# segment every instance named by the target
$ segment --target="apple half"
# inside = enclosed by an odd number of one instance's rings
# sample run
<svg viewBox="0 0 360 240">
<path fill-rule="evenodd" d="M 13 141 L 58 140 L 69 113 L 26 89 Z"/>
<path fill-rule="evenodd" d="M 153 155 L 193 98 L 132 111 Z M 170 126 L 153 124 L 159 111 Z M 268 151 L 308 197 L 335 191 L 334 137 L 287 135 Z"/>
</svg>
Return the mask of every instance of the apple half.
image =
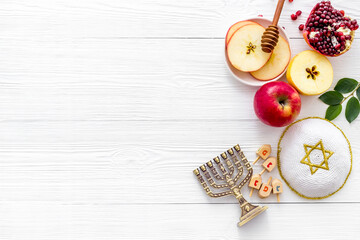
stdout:
<svg viewBox="0 0 360 240">
<path fill-rule="evenodd" d="M 225 43 L 226 47 L 227 45 L 230 40 L 232 36 L 240 27 L 250 24 L 256 24 L 260 25 L 259 24 L 252 21 L 244 20 L 246 21 L 240 21 L 234 24 L 228 29 L 225 39 Z"/>
<path fill-rule="evenodd" d="M 228 58 L 231 64 L 237 69 L 244 72 L 251 72 L 256 71 L 263 67 L 270 58 L 272 53 L 265 53 L 261 48 L 261 38 L 265 29 L 265 28 L 257 24 L 249 24 L 241 27 L 233 34 L 229 41 L 226 49 Z"/>
<path fill-rule="evenodd" d="M 286 75 L 288 82 L 294 87 L 301 93 L 305 95 L 317 95 L 322 93 L 329 89 L 333 81 L 333 70 L 332 66 L 330 62 L 326 57 L 319 53 L 315 51 L 311 50 L 306 50 L 296 55 L 290 62 Z"/>
<path fill-rule="evenodd" d="M 260 69 L 254 72 L 250 72 L 250 73 L 254 78 L 258 80 L 265 81 L 271 80 L 277 77 L 283 73 L 288 65 L 290 61 L 291 57 L 291 52 L 289 44 L 283 37 L 279 36 L 279 40 L 270 58 L 266 64 Z"/>
</svg>

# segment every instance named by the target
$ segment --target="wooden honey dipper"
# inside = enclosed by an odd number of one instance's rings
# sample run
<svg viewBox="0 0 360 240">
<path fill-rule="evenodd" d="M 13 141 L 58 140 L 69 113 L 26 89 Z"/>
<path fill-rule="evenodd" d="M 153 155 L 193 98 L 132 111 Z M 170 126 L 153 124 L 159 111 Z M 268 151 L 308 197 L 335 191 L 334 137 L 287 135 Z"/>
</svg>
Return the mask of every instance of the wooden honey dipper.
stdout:
<svg viewBox="0 0 360 240">
<path fill-rule="evenodd" d="M 277 44 L 279 36 L 279 31 L 277 26 L 280 16 L 284 3 L 285 0 L 279 0 L 277 6 L 272 23 L 265 31 L 262 36 L 261 44 L 262 50 L 263 51 L 267 53 L 271 53 Z"/>
</svg>

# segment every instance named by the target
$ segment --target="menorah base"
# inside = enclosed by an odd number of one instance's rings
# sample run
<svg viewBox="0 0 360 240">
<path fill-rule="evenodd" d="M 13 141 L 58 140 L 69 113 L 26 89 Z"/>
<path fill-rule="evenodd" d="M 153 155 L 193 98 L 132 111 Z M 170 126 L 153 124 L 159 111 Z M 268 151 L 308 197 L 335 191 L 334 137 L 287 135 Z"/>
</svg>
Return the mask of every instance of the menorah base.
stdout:
<svg viewBox="0 0 360 240">
<path fill-rule="evenodd" d="M 238 224 L 239 227 L 243 226 L 245 224 L 269 208 L 266 206 L 256 206 L 256 207 L 246 214 L 241 217 L 240 218 L 240 222 Z"/>
</svg>

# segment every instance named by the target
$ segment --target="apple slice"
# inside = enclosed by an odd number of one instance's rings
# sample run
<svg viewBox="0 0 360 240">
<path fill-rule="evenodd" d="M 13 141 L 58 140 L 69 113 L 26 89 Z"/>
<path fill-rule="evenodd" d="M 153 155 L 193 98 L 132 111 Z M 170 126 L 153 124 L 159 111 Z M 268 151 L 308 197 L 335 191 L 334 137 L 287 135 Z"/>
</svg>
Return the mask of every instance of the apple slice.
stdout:
<svg viewBox="0 0 360 240">
<path fill-rule="evenodd" d="M 227 45 L 229 41 L 232 36 L 240 27 L 250 24 L 257 24 L 257 23 L 250 21 L 240 21 L 234 24 L 228 29 L 225 40 L 225 45 Z"/>
<path fill-rule="evenodd" d="M 288 43 L 283 37 L 279 36 L 279 40 L 268 62 L 260 69 L 254 72 L 249 73 L 253 76 L 253 77 L 259 80 L 264 81 L 271 80 L 277 77 L 282 73 L 283 73 L 288 65 L 291 58 L 291 54 L 290 47 Z"/>
<path fill-rule="evenodd" d="M 237 69 L 244 72 L 251 72 L 259 70 L 260 68 L 264 66 L 271 56 L 271 53 L 266 53 L 262 51 L 261 46 L 261 38 L 265 28 L 259 25 L 255 24 L 249 24 L 239 28 L 231 37 L 227 47 L 227 53 L 230 63 Z"/>
<path fill-rule="evenodd" d="M 333 81 L 333 70 L 332 66 L 330 62 L 326 57 L 315 51 L 311 50 L 307 50 L 300 53 L 295 56 L 291 61 L 288 68 L 286 76 L 290 84 L 294 87 L 301 93 L 305 95 L 317 95 L 322 93 L 326 91 L 331 85 Z"/>
</svg>

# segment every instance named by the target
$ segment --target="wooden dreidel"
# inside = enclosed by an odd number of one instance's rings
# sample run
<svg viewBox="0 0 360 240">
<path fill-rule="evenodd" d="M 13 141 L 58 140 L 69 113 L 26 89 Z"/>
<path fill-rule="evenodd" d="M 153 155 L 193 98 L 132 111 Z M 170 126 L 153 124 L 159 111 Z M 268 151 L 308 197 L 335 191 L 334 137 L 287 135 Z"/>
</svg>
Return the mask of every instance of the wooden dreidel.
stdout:
<svg viewBox="0 0 360 240">
<path fill-rule="evenodd" d="M 252 163 L 255 164 L 261 157 L 264 160 L 269 157 L 269 156 L 271 153 L 271 145 L 267 144 L 262 145 L 259 149 L 258 149 L 256 153 L 258 156 L 254 162 Z"/>
<path fill-rule="evenodd" d="M 260 174 L 261 176 L 265 171 L 266 169 L 269 173 L 270 172 L 274 169 L 277 164 L 277 159 L 274 157 L 269 157 L 262 165 L 264 168 Z"/>
<path fill-rule="evenodd" d="M 272 177 L 270 177 L 267 183 L 264 183 L 262 184 L 260 189 L 258 193 L 259 197 L 264 198 L 268 197 L 270 194 L 272 190 L 272 186 L 270 186 L 270 184 Z"/>
<path fill-rule="evenodd" d="M 251 190 L 249 196 L 251 197 L 253 193 L 254 189 L 260 189 L 262 182 L 262 180 L 261 175 L 257 174 L 256 174 L 252 176 L 250 181 L 249 183 L 249 187 L 251 187 Z"/>
<path fill-rule="evenodd" d="M 274 179 L 271 184 L 273 189 L 273 194 L 276 194 L 277 196 L 277 201 L 280 202 L 279 194 L 283 192 L 283 186 L 282 182 L 278 179 Z"/>
</svg>

